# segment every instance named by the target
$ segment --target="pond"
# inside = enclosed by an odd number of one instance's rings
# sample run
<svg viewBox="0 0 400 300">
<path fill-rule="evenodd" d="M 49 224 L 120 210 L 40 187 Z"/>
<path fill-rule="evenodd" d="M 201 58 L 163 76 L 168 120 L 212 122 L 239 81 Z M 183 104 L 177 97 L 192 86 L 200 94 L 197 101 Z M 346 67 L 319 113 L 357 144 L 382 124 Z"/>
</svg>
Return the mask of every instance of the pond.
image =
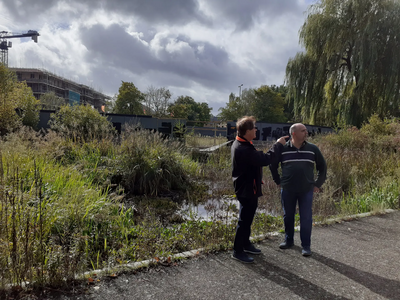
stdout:
<svg viewBox="0 0 400 300">
<path fill-rule="evenodd" d="M 186 202 L 182 205 L 181 212 L 182 216 L 189 218 L 200 218 L 205 220 L 228 219 L 236 218 L 239 210 L 239 202 L 234 198 L 227 196 L 220 199 L 208 199 L 205 203 L 194 205 L 196 204 Z"/>
<path fill-rule="evenodd" d="M 232 197 L 228 196 L 225 196 L 221 199 L 210 199 L 204 203 L 196 205 L 192 203 L 184 203 L 180 210 L 180 214 L 185 218 L 198 218 L 203 219 L 208 221 L 215 220 L 228 220 L 237 219 L 239 211 L 240 205 L 239 201 Z M 275 217 L 280 216 L 281 212 L 279 211 L 272 211 L 265 209 L 259 207 L 255 213 L 258 214 L 264 213 Z"/>
</svg>

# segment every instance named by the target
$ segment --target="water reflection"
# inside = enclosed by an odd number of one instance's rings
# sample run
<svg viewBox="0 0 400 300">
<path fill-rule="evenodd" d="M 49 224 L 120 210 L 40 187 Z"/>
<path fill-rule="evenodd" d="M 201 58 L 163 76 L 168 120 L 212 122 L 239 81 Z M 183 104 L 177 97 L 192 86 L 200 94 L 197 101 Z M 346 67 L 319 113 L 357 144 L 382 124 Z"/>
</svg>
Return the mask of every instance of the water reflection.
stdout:
<svg viewBox="0 0 400 300">
<path fill-rule="evenodd" d="M 185 203 L 182 207 L 182 214 L 186 216 L 186 218 L 198 218 L 203 219 L 208 221 L 218 219 L 223 219 L 232 220 L 233 218 L 237 218 L 237 214 L 239 209 L 239 202 L 235 198 L 227 197 L 222 199 L 210 199 L 206 202 L 201 204 Z"/>
<path fill-rule="evenodd" d="M 181 214 L 184 218 L 189 219 L 202 219 L 208 221 L 214 220 L 223 219 L 230 221 L 238 218 L 238 214 L 240 205 L 239 201 L 235 198 L 227 196 L 221 199 L 210 199 L 206 202 L 201 204 L 195 204 L 186 202 L 182 207 Z M 256 212 L 256 214 L 265 214 L 270 215 L 275 217 L 280 215 L 280 211 L 278 212 L 274 210 L 265 209 L 259 207 Z"/>
</svg>

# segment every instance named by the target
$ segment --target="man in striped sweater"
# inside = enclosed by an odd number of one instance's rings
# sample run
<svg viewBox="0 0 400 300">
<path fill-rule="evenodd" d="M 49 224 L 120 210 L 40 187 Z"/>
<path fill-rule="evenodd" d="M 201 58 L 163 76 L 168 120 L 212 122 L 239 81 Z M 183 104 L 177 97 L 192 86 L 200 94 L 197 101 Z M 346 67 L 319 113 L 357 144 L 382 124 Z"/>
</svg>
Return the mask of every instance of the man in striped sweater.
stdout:
<svg viewBox="0 0 400 300">
<path fill-rule="evenodd" d="M 299 122 L 290 126 L 290 132 L 291 138 L 284 146 L 279 159 L 272 162 L 270 168 L 274 181 L 281 189 L 281 199 L 285 229 L 285 240 L 279 247 L 286 250 L 294 245 L 294 228 L 296 207 L 297 201 L 299 206 L 300 222 L 300 236 L 303 256 L 310 256 L 311 252 L 312 208 L 313 193 L 318 193 L 326 178 L 326 162 L 318 147 L 315 145 L 306 141 L 307 135 L 307 127 Z M 316 166 L 317 174 L 317 179 L 314 178 L 314 165 Z M 279 162 L 282 170 L 282 177 L 278 172 Z"/>
</svg>

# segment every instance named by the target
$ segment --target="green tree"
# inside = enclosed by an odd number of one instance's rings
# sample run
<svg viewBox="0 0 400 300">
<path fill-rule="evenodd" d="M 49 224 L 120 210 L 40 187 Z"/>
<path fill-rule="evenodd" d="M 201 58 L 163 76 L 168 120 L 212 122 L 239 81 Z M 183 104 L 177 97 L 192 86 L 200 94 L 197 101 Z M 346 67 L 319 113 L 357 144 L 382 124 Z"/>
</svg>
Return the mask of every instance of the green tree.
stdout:
<svg viewBox="0 0 400 300">
<path fill-rule="evenodd" d="M 54 110 L 57 109 L 66 104 L 66 100 L 63 98 L 58 96 L 52 91 L 50 92 L 48 92 L 40 96 L 40 103 L 42 107 L 42 109 Z"/>
<path fill-rule="evenodd" d="M 130 82 L 126 82 L 122 81 L 121 87 L 119 89 L 119 93 L 115 102 L 114 113 L 123 114 L 143 114 L 142 102 L 144 101 L 144 94 L 138 90 L 134 84 Z"/>
<path fill-rule="evenodd" d="M 240 102 L 240 98 L 235 96 L 232 92 L 229 96 L 229 100 L 225 107 L 223 107 L 219 108 L 219 111 L 218 118 L 224 121 L 236 120 L 238 115 L 241 115 L 241 111 L 242 107 Z"/>
<path fill-rule="evenodd" d="M 257 120 L 261 121 L 262 120 L 270 122 L 286 122 L 288 119 L 285 114 L 286 101 L 284 100 L 284 96 L 279 91 L 285 91 L 285 87 L 283 85 L 279 87 L 275 86 L 276 85 L 270 87 L 263 85 L 257 89 L 250 88 L 242 91 L 241 97 L 235 97 L 233 93 L 229 96 L 229 101 L 225 108 L 219 108 L 220 114 L 217 116 L 224 121 L 236 120 L 246 115 L 250 115 L 255 116 Z"/>
<path fill-rule="evenodd" d="M 305 53 L 299 53 L 293 58 L 289 60 L 286 70 L 286 81 L 289 88 L 287 98 L 293 100 L 293 106 L 296 117 L 300 117 L 304 122 L 323 125 L 350 124 L 359 126 L 376 112 L 381 118 L 391 115 L 399 116 L 400 75 L 400 1 L 386 0 L 322 0 L 309 8 L 308 16 L 300 31 L 300 41 L 305 48 Z"/>
<path fill-rule="evenodd" d="M 232 92 L 229 96 L 229 101 L 224 108 L 219 108 L 220 112 L 218 116 L 222 121 L 229 121 L 236 120 L 246 115 L 252 115 L 251 106 L 254 100 L 255 95 L 254 93 L 254 89 L 242 89 L 241 97 L 237 97 Z"/>
<path fill-rule="evenodd" d="M 38 105 L 39 101 L 34 97 L 31 89 L 26 84 L 26 82 L 18 82 L 15 72 L 10 71 L 5 65 L 0 64 L 0 134 L 4 134 L 8 132 L 16 129 L 23 125 L 35 127 L 37 126 L 39 119 L 39 107 Z"/>
<path fill-rule="evenodd" d="M 288 89 L 289 88 L 285 85 L 275 86 L 277 85 L 271 85 L 270 87 L 272 91 L 273 91 L 280 94 L 284 100 L 284 111 L 285 119 L 289 122 L 301 122 L 301 120 L 296 120 L 294 116 L 294 112 L 293 99 L 287 99 Z"/>
<path fill-rule="evenodd" d="M 14 99 L 16 99 L 17 106 L 17 110 L 18 114 L 21 119 L 23 125 L 31 127 L 35 129 L 39 123 L 40 101 L 35 98 L 31 88 L 27 86 L 26 82 L 17 82 L 15 87 L 14 94 Z"/>
<path fill-rule="evenodd" d="M 204 126 L 204 123 L 210 121 L 211 117 L 211 110 L 206 102 L 200 103 L 196 102 L 192 97 L 186 96 L 180 96 L 169 106 L 168 110 L 173 118 L 179 118 L 186 119 L 193 122 L 189 122 L 186 124 L 190 126 L 196 125 L 194 126 Z M 202 121 L 200 122 L 194 122 L 195 121 Z"/>
<path fill-rule="evenodd" d="M 275 93 L 272 89 L 265 85 L 264 85 L 254 91 L 254 100 L 252 103 L 252 115 L 254 115 L 256 119 L 260 121 L 275 122 L 286 122 L 287 120 L 284 114 L 284 108 L 285 102 L 283 98 L 280 93 Z"/>
<path fill-rule="evenodd" d="M 188 110 L 187 105 L 183 104 L 170 104 L 169 108 L 168 109 L 169 112 L 171 117 L 182 119 L 188 119 L 188 114 L 189 114 Z"/>
<path fill-rule="evenodd" d="M 64 105 L 59 111 L 54 114 L 51 114 L 50 126 L 53 130 L 62 134 L 67 137 L 76 139 L 82 141 L 86 141 L 95 138 L 103 138 L 115 132 L 115 131 L 111 123 L 95 109 L 90 106 L 84 105 L 73 105 L 75 106 Z"/>
</svg>

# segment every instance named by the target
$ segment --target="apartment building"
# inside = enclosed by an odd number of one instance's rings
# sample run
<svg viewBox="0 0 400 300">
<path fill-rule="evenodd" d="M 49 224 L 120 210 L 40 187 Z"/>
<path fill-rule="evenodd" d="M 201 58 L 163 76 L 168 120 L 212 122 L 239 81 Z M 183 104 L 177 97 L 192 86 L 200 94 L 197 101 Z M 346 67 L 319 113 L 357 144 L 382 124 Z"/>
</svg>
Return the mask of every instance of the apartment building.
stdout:
<svg viewBox="0 0 400 300">
<path fill-rule="evenodd" d="M 32 89 L 34 95 L 38 100 L 42 94 L 49 92 L 53 92 L 58 96 L 63 98 L 71 105 L 77 104 L 90 105 L 100 111 L 103 111 L 106 100 L 110 100 L 110 97 L 99 92 L 87 86 L 70 80 L 54 74 L 44 69 L 32 68 L 8 68 L 15 72 L 19 81 L 26 81 L 27 85 Z"/>
</svg>

